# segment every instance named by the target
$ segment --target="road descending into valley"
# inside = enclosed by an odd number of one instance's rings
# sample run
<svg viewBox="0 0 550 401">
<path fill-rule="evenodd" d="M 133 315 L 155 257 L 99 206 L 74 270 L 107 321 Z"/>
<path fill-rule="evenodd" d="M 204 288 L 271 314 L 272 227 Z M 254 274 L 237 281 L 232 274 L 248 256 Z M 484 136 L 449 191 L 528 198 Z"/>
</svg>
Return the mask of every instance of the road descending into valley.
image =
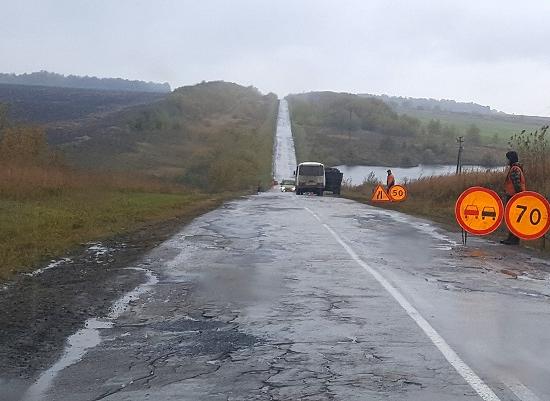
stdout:
<svg viewBox="0 0 550 401">
<path fill-rule="evenodd" d="M 529 253 L 514 255 L 514 251 L 475 237 L 466 248 L 456 242 L 461 236 L 421 219 L 335 197 L 300 196 L 275 190 L 235 200 L 197 219 L 130 268 L 142 269 L 145 283 L 116 303 L 109 315 L 88 320 L 85 328 L 68 339 L 66 352 L 33 382 L 21 398 L 27 400 L 132 400 L 368 400 L 443 401 L 459 400 L 550 401 L 550 264 Z M 296 164 L 287 104 L 281 101 L 273 168 L 276 179 L 290 178 Z M 518 279 L 501 270 L 520 271 Z"/>
</svg>

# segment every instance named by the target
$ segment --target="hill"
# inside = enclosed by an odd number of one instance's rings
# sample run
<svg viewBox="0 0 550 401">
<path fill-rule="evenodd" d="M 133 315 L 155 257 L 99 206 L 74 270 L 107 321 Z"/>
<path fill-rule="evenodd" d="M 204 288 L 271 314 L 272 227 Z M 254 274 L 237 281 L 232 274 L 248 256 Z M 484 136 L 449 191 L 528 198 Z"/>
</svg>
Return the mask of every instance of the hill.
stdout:
<svg viewBox="0 0 550 401">
<path fill-rule="evenodd" d="M 169 83 L 162 83 L 148 82 L 136 80 L 130 80 L 119 78 L 104 78 L 70 75 L 66 76 L 61 74 L 46 71 L 18 74 L 0 73 L 0 84 L 25 85 L 37 86 L 60 87 L 86 89 L 121 91 L 152 92 L 166 93 L 171 91 Z"/>
<path fill-rule="evenodd" d="M 493 114 L 484 114 L 455 112 L 432 110 L 424 110 L 400 108 L 394 108 L 399 113 L 403 113 L 417 118 L 426 124 L 433 120 L 438 120 L 443 124 L 451 125 L 457 128 L 457 131 L 466 132 L 472 124 L 479 128 L 482 139 L 487 143 L 499 145 L 505 145 L 512 135 L 519 133 L 523 130 L 532 131 L 550 123 L 550 118 L 533 116 L 513 115 L 503 113 Z"/>
<path fill-rule="evenodd" d="M 460 102 L 444 99 L 439 100 L 434 99 L 403 97 L 397 97 L 385 95 L 378 95 L 362 94 L 358 96 L 380 99 L 390 106 L 393 110 L 401 114 L 406 114 L 417 118 L 426 124 L 433 120 L 438 120 L 443 124 L 455 126 L 460 131 L 465 132 L 473 124 L 479 128 L 481 137 L 488 142 L 501 145 L 506 143 L 512 135 L 523 130 L 532 131 L 550 123 L 550 118 L 508 114 L 493 109 L 489 106 L 485 106 L 470 102 Z"/>
<path fill-rule="evenodd" d="M 466 148 L 464 154 L 464 164 L 494 165 L 501 161 L 505 144 L 501 140 L 494 142 L 489 138 L 482 136 L 479 127 L 471 123 L 466 127 L 435 119 L 420 119 L 413 115 L 398 112 L 381 99 L 344 93 L 324 92 L 312 92 L 288 97 L 298 157 L 301 161 L 306 159 L 319 160 L 331 165 L 348 164 L 410 166 L 420 164 L 455 164 L 457 151 L 456 138 L 461 135 L 466 136 Z"/>
<path fill-rule="evenodd" d="M 57 129 L 52 138 L 66 154 L 69 162 L 80 167 L 117 171 L 129 171 L 168 179 L 207 191 L 236 190 L 255 186 L 260 180 L 266 184 L 270 181 L 273 136 L 278 100 L 274 94 L 264 95 L 254 88 L 225 82 L 208 82 L 192 86 L 182 87 L 155 103 L 126 108 L 96 120 L 87 121 L 82 125 Z"/>
<path fill-rule="evenodd" d="M 151 232 L 159 227 L 165 230 L 217 206 L 224 200 L 257 190 L 258 184 L 271 185 L 272 152 L 278 100 L 274 94 L 263 95 L 254 88 L 223 82 L 211 82 L 182 88 L 152 103 L 126 107 L 109 113 L 98 113 L 62 123 L 56 120 L 57 130 L 51 132 L 49 145 L 41 126 L 10 122 L 0 104 L 0 281 L 20 270 L 31 270 L 34 264 L 57 258 L 91 241 L 101 241 L 118 235 L 131 236 L 135 230 Z M 47 101 L 43 106 L 65 117 L 69 106 Z M 78 105 L 82 99 L 77 96 L 75 100 Z"/>
<path fill-rule="evenodd" d="M 8 105 L 8 116 L 13 122 L 18 123 L 47 124 L 47 130 L 55 130 L 57 123 L 66 123 L 67 121 L 78 120 L 92 115 L 96 117 L 127 107 L 155 102 L 168 96 L 164 93 L 142 92 L 114 91 L 36 86 L 0 84 L 0 102 Z"/>
<path fill-rule="evenodd" d="M 393 108 L 397 108 L 432 111 L 443 111 L 459 113 L 478 114 L 486 115 L 505 114 L 493 109 L 489 106 L 486 106 L 471 102 L 458 102 L 454 100 L 444 99 L 422 98 L 418 98 L 383 95 L 360 94 L 358 96 L 365 97 L 376 98 L 381 100 L 388 104 Z"/>
</svg>

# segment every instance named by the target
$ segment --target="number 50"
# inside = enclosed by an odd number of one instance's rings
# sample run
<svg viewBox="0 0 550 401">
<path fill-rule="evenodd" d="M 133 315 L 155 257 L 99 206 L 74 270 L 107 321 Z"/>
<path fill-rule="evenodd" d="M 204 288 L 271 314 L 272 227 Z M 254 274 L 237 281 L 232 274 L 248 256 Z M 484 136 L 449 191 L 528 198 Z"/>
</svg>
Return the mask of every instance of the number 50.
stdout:
<svg viewBox="0 0 550 401">
<path fill-rule="evenodd" d="M 391 190 L 391 194 L 394 196 L 403 197 L 404 195 L 404 191 L 402 189 L 396 188 Z"/>
</svg>

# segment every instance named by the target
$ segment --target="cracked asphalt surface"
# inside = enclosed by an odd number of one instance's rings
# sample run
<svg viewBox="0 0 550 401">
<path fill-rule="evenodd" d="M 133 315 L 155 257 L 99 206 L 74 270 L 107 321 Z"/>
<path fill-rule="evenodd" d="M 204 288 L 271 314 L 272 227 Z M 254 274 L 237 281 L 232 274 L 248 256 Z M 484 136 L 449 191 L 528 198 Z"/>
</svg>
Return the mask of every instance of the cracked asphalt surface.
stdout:
<svg viewBox="0 0 550 401">
<path fill-rule="evenodd" d="M 513 279 L 491 265 L 506 266 L 496 255 L 497 246 L 478 239 L 466 250 L 451 240 L 459 235 L 446 233 L 422 220 L 336 198 L 298 197 L 293 194 L 270 192 L 228 203 L 224 207 L 199 218 L 149 254 L 142 262 L 160 281 L 117 320 L 113 328 L 101 329 L 102 343 L 89 351 L 82 360 L 63 370 L 43 398 L 55 400 L 237 400 L 265 399 L 286 400 L 476 400 L 480 399 L 393 298 L 347 254 L 305 207 L 312 210 L 331 227 L 365 260 L 393 282 L 502 400 L 518 400 L 503 378 L 512 376 L 535 392 L 542 401 L 548 398 L 550 324 L 548 302 L 550 292 L 538 259 L 526 259 L 522 275 L 537 274 L 539 279 Z"/>
<path fill-rule="evenodd" d="M 128 307 L 93 332 L 102 341 L 87 348 L 80 358 L 55 372 L 46 370 L 52 380 L 35 391 L 11 399 L 76 400 L 402 400 L 413 401 L 482 400 L 397 301 L 337 242 L 325 224 L 366 263 L 378 272 L 406 298 L 502 401 L 550 401 L 550 286 L 550 263 L 530 253 L 503 247 L 483 239 L 471 238 L 467 248 L 458 244 L 461 234 L 448 232 L 428 221 L 334 197 L 299 196 L 273 191 L 236 200 L 198 218 L 131 266 L 146 270 L 155 280 L 141 287 L 140 295 L 129 299 Z M 282 176 L 288 174 L 292 157 L 275 158 L 276 172 Z M 278 126 L 289 125 L 283 105 Z M 90 333 L 84 332 L 81 343 L 86 344 Z"/>
</svg>

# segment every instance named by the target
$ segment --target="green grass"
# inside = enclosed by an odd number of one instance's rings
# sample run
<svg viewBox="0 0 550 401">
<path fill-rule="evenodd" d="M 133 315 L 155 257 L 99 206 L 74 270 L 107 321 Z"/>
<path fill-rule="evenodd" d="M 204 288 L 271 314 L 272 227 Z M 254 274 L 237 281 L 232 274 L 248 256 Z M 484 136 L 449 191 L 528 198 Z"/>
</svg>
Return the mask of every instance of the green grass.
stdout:
<svg viewBox="0 0 550 401">
<path fill-rule="evenodd" d="M 454 125 L 460 132 L 466 132 L 471 124 L 475 124 L 480 130 L 481 137 L 491 143 L 495 137 L 502 143 L 506 143 L 513 134 L 521 132 L 523 130 L 534 131 L 547 124 L 550 119 L 536 117 L 505 115 L 506 116 L 494 115 L 483 115 L 463 113 L 454 113 L 450 112 L 404 109 L 398 108 L 398 112 L 410 115 L 419 119 L 424 123 L 438 119 L 444 124 Z"/>
<path fill-rule="evenodd" d="M 88 140 L 71 142 L 62 147 L 67 158 L 60 157 L 48 147 L 43 131 L 21 126 L 0 130 L 0 153 L 4 157 L 0 166 L 0 281 L 17 271 L 32 269 L 36 264 L 62 255 L 79 244 L 133 231 L 149 224 L 166 221 L 175 217 L 195 216 L 218 205 L 221 200 L 255 190 L 261 184 L 264 188 L 272 182 L 272 155 L 278 100 L 274 94 L 262 95 L 258 90 L 224 82 L 212 82 L 178 89 L 159 102 L 116 112 L 81 127 L 72 127 L 70 135 L 78 137 L 88 136 Z"/>
<path fill-rule="evenodd" d="M 323 92 L 287 96 L 289 106 L 298 160 L 317 160 L 329 165 L 367 165 L 412 166 L 419 164 L 455 164 L 457 151 L 456 136 L 466 135 L 466 130 L 472 124 L 471 120 L 460 120 L 461 127 L 445 122 L 434 128 L 427 124 L 432 118 L 441 117 L 434 114 L 423 114 L 424 122 L 414 116 L 395 111 L 388 105 L 379 100 L 362 98 L 354 95 Z M 464 164 L 496 165 L 504 154 L 505 140 L 491 137 L 481 143 L 467 143 L 463 157 Z M 485 128 L 485 135 L 492 134 Z"/>
<path fill-rule="evenodd" d="M 255 89 L 224 82 L 211 82 L 178 89 L 159 102 L 126 109 L 100 120 L 83 124 L 65 133 L 75 139 L 61 146 L 71 164 L 86 169 L 99 169 L 113 171 L 130 171 L 166 179 L 203 191 L 214 192 L 251 189 L 261 183 L 266 186 L 271 180 L 271 158 L 278 100 L 274 94 L 263 95 Z M 83 141 L 82 137 L 90 138 Z"/>
<path fill-rule="evenodd" d="M 105 238 L 118 234 L 133 231 L 147 224 L 161 221 L 180 216 L 194 216 L 211 208 L 219 203 L 219 199 L 199 194 L 167 193 L 153 193 L 113 190 L 100 192 L 84 190 L 74 190 L 51 196 L 44 196 L 37 200 L 0 200 L 0 279 L 5 279 L 18 270 L 29 270 L 38 263 L 60 256 L 68 250 L 82 243 Z"/>
<path fill-rule="evenodd" d="M 288 99 L 298 160 L 318 160 L 330 165 L 367 165 L 412 166 L 419 164 L 455 164 L 457 155 L 457 136 L 465 136 L 465 147 L 462 156 L 463 164 L 480 164 L 486 166 L 499 166 L 502 162 L 511 136 L 524 131 L 533 132 L 550 123 L 550 118 L 521 116 L 501 114 L 482 114 L 419 110 L 401 107 L 394 109 L 380 100 L 341 93 L 313 92 L 297 95 L 288 95 Z M 471 132 L 472 124 L 479 129 L 479 134 Z M 433 120 L 438 120 L 440 124 L 429 124 Z"/>
</svg>

